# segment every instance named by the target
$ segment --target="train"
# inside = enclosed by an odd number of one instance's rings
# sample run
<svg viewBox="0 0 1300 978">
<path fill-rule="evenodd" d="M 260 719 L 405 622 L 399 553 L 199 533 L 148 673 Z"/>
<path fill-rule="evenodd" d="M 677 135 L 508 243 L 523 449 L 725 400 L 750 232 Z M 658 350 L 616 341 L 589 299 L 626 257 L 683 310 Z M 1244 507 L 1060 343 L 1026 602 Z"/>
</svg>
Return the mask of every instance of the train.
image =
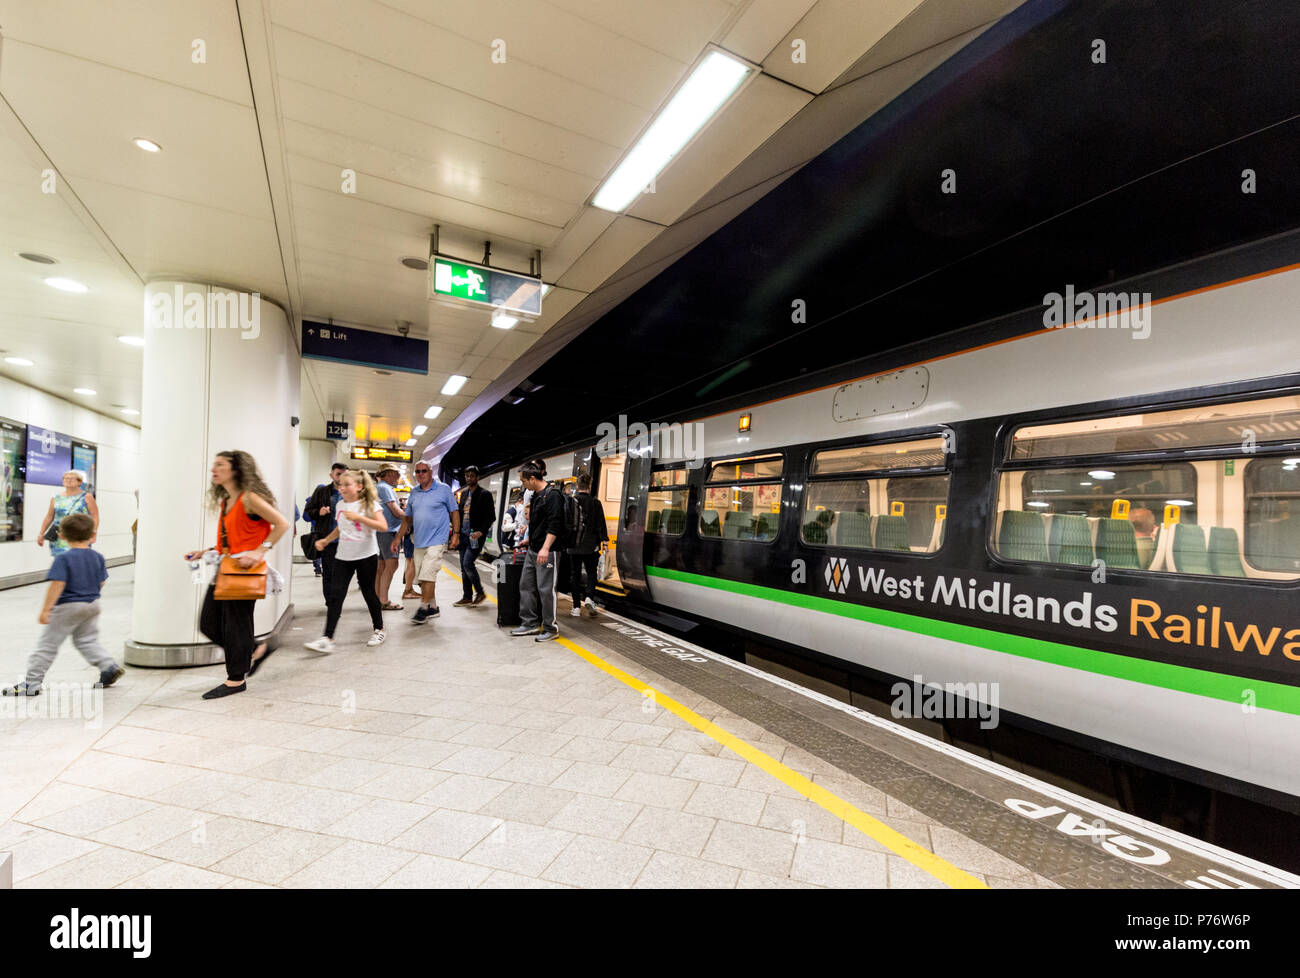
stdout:
<svg viewBox="0 0 1300 978">
<path fill-rule="evenodd" d="M 1296 236 L 1191 262 L 1090 292 L 1067 285 L 1030 309 L 678 416 L 616 426 L 609 422 L 588 441 L 530 453 L 547 461 L 549 478 L 563 483 L 585 468 L 606 506 L 613 551 L 600 586 L 611 603 L 727 631 L 823 666 L 829 663 L 889 689 L 896 682 L 995 697 L 1003 718 L 1086 749 L 1295 814 L 1300 808 L 1300 269 Z M 518 481 L 519 457 L 483 477 L 503 512 Z"/>
</svg>

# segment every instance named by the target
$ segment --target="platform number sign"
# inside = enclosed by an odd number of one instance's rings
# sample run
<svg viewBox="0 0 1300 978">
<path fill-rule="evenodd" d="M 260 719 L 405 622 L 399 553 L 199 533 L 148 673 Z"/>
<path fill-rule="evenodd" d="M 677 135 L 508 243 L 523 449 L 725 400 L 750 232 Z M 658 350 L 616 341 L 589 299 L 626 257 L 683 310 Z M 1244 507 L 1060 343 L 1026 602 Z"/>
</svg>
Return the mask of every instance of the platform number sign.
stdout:
<svg viewBox="0 0 1300 978">
<path fill-rule="evenodd" d="M 328 440 L 347 440 L 349 436 L 348 430 L 349 426 L 347 421 L 332 421 L 327 421 L 327 432 L 326 436 Z"/>
</svg>

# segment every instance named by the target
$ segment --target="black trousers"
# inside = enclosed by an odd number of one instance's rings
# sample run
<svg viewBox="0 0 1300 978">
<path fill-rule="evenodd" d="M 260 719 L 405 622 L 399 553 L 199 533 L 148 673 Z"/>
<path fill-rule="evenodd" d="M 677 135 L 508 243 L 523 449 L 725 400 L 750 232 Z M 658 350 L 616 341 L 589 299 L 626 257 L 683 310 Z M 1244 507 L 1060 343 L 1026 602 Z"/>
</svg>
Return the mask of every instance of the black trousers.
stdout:
<svg viewBox="0 0 1300 978">
<path fill-rule="evenodd" d="M 332 592 L 332 581 L 334 570 L 335 557 L 337 550 L 337 540 L 326 546 L 319 554 L 322 576 L 322 586 L 323 596 L 328 606 Z"/>
<path fill-rule="evenodd" d="M 255 600 L 217 601 L 214 596 L 215 582 L 207 591 L 201 611 L 199 626 L 202 633 L 210 641 L 224 650 L 227 675 L 231 681 L 242 681 L 250 668 L 255 644 L 254 621 Z"/>
<path fill-rule="evenodd" d="M 355 573 L 372 620 L 373 627 L 377 630 L 383 629 L 382 607 L 376 591 L 376 578 L 378 566 L 378 556 L 372 555 L 356 562 L 334 558 L 332 562 L 332 590 L 328 600 L 325 636 L 332 639 L 341 613 L 342 605 Z"/>
<path fill-rule="evenodd" d="M 568 552 L 567 556 L 571 574 L 571 595 L 575 605 L 579 603 L 585 598 L 594 598 L 599 557 L 599 552 L 585 553 Z M 582 580 L 582 572 L 585 567 L 587 575 L 587 583 L 584 591 Z"/>
</svg>

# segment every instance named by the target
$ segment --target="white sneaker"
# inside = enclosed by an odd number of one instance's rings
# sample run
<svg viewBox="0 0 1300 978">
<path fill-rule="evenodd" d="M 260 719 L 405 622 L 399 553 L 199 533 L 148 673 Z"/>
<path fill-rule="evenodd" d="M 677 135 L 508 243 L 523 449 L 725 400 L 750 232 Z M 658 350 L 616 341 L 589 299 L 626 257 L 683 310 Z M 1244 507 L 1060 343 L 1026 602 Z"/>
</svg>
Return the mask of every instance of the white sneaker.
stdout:
<svg viewBox="0 0 1300 978">
<path fill-rule="evenodd" d="M 326 637 L 322 637 L 314 641 L 305 643 L 305 648 L 315 652 L 328 653 L 335 651 L 335 643 L 330 639 Z"/>
<path fill-rule="evenodd" d="M 591 598 L 587 598 L 583 603 L 583 607 L 589 616 L 593 618 L 597 616 L 597 608 L 594 602 Z"/>
<path fill-rule="evenodd" d="M 572 609 L 570 613 L 571 617 L 581 617 L 582 611 L 581 606 L 575 604 Z"/>
<path fill-rule="evenodd" d="M 375 630 L 370 640 L 366 643 L 368 647 L 374 647 L 383 644 L 386 640 L 386 631 L 380 628 L 379 630 Z"/>
</svg>

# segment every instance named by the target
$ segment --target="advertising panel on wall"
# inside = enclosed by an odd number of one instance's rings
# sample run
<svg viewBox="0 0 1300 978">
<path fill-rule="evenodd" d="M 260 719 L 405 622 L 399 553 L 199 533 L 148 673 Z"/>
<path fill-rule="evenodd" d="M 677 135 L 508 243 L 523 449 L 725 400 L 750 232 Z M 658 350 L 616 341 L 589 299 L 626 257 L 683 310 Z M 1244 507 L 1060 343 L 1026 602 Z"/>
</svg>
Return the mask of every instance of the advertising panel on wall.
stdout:
<svg viewBox="0 0 1300 978">
<path fill-rule="evenodd" d="M 3 507 L 0 511 L 0 541 L 4 542 L 22 540 L 23 501 L 26 469 L 26 427 L 20 423 L 0 418 L 0 464 L 3 474 L 3 484 L 0 488 L 3 495 Z"/>
<path fill-rule="evenodd" d="M 72 468 L 85 473 L 86 479 L 82 489 L 93 493 L 97 487 L 96 467 L 97 459 L 97 446 L 93 444 L 74 440 L 72 444 Z"/>
<path fill-rule="evenodd" d="M 51 430 L 27 425 L 27 464 L 26 481 L 33 484 L 56 486 L 62 485 L 62 476 L 72 467 L 72 440 L 70 436 Z"/>
</svg>

